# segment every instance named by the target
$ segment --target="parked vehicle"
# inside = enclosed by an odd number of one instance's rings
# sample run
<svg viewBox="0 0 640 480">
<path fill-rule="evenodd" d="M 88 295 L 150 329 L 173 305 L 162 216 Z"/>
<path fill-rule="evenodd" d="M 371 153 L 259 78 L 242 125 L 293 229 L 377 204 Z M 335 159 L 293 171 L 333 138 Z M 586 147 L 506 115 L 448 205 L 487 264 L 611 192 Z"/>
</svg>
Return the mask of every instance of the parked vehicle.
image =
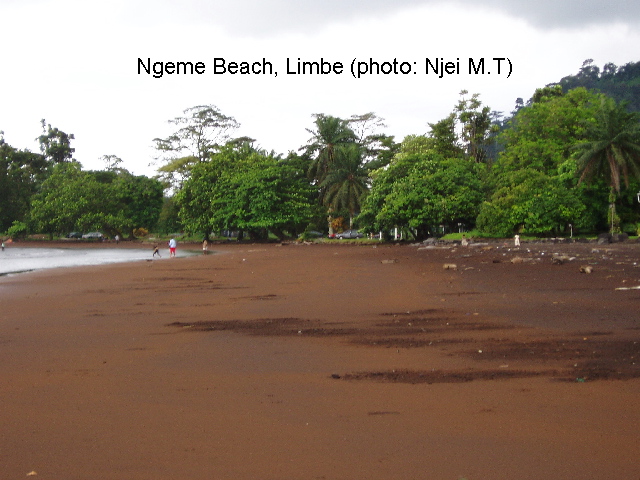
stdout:
<svg viewBox="0 0 640 480">
<path fill-rule="evenodd" d="M 79 239 L 83 237 L 83 234 L 80 232 L 71 232 L 65 237 L 68 238 L 72 238 Z"/>
<path fill-rule="evenodd" d="M 349 230 L 347 230 L 340 233 L 335 234 L 335 238 L 342 239 L 347 239 L 362 238 L 365 236 L 353 228 Z"/>
<path fill-rule="evenodd" d="M 101 239 L 103 238 L 103 234 L 100 232 L 90 232 L 81 236 L 84 239 Z"/>
</svg>

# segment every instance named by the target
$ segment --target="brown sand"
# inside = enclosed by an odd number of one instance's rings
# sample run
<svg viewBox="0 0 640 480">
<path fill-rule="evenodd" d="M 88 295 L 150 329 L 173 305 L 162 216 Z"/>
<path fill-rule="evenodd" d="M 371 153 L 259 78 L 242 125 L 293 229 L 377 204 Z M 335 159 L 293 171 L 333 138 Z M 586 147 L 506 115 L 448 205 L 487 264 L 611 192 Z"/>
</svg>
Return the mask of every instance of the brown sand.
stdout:
<svg viewBox="0 0 640 480">
<path fill-rule="evenodd" d="M 17 479 L 38 473 L 36 478 L 58 480 L 275 479 L 640 479 L 640 290 L 615 290 L 640 285 L 640 245 L 524 245 L 518 252 L 496 243 L 488 247 L 422 250 L 415 246 L 349 247 L 338 242 L 330 245 L 212 245 L 217 254 L 107 266 L 66 269 L 0 278 L 0 479 Z M 554 266 L 553 252 L 576 258 Z M 586 264 L 595 268 L 591 275 L 578 272 Z M 456 264 L 456 269 L 443 270 L 444 263 Z"/>
</svg>

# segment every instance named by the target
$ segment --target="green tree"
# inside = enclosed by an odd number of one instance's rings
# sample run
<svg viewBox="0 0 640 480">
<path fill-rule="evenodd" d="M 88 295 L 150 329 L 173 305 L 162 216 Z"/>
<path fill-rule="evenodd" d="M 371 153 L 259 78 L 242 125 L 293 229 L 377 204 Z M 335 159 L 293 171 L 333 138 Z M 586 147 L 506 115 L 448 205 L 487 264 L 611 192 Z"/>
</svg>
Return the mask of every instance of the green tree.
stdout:
<svg viewBox="0 0 640 480">
<path fill-rule="evenodd" d="M 491 110 L 488 106 L 483 106 L 479 98 L 479 94 L 472 94 L 470 98 L 466 98 L 468 91 L 464 90 L 460 93 L 461 97 L 454 111 L 461 126 L 460 135 L 460 139 L 470 159 L 479 163 L 488 161 L 488 148 L 499 128 L 494 121 Z"/>
<path fill-rule="evenodd" d="M 433 151 L 434 147 L 434 140 L 425 136 L 408 135 L 403 141 L 398 151 L 386 168 L 381 168 L 371 172 L 371 187 L 363 203 L 360 215 L 358 217 L 359 223 L 371 232 L 384 231 L 399 226 L 400 219 L 391 218 L 390 215 L 378 215 L 385 206 L 386 200 L 393 190 L 395 183 L 408 175 L 415 165 L 425 155 Z"/>
<path fill-rule="evenodd" d="M 226 229 L 247 231 L 253 238 L 264 238 L 269 230 L 282 238 L 285 231 L 292 233 L 297 229 L 302 229 L 309 220 L 311 209 L 308 199 L 310 187 L 302 172 L 292 164 L 245 144 L 239 147 L 228 145 L 212 156 L 210 161 L 194 165 L 190 176 L 176 196 L 180 209 L 180 217 L 186 231 L 209 233 Z"/>
<path fill-rule="evenodd" d="M 574 146 L 585 138 L 587 124 L 595 119 L 596 107 L 602 96 L 582 88 L 563 93 L 559 87 L 546 87 L 537 90 L 531 102 L 526 106 L 519 108 L 498 138 L 504 147 L 491 168 L 487 185 L 489 192 L 488 201 L 483 204 L 477 221 L 478 227 L 488 234 L 509 236 L 518 231 L 541 235 L 560 234 L 570 222 L 575 229 L 593 230 L 602 221 L 591 205 L 600 204 L 601 194 L 599 184 L 588 187 L 578 186 L 577 164 L 574 155 Z"/>
<path fill-rule="evenodd" d="M 590 227 L 586 224 L 585 206 L 575 192 L 566 188 L 559 178 L 553 178 L 542 172 L 532 169 L 521 169 L 501 176 L 497 187 L 488 200 L 482 204 L 477 220 L 477 228 L 485 234 L 508 237 L 516 233 L 535 235 L 557 235 L 567 230 L 567 226 L 571 224 L 577 229 Z"/>
<path fill-rule="evenodd" d="M 76 230 L 100 230 L 109 235 L 121 234 L 125 231 L 131 235 L 134 228 L 143 227 L 149 229 L 155 225 L 162 205 L 162 186 L 160 182 L 143 176 L 134 176 L 125 170 L 117 172 L 109 171 L 84 171 L 78 162 L 73 161 L 55 165 L 51 174 L 42 184 L 40 191 L 33 198 L 30 214 L 33 230 L 54 235 Z"/>
<path fill-rule="evenodd" d="M 95 178 L 86 172 L 82 171 L 80 163 L 74 161 L 56 164 L 50 176 L 43 182 L 41 190 L 34 196 L 30 215 L 34 230 L 43 233 L 47 233 L 51 236 L 78 229 L 80 227 L 88 227 L 92 229 L 103 225 L 96 225 L 96 217 L 98 213 L 104 211 L 106 203 L 110 201 L 103 184 L 99 183 Z"/>
<path fill-rule="evenodd" d="M 190 175 L 192 167 L 199 162 L 198 158 L 194 156 L 188 156 L 186 157 L 180 157 L 171 159 L 157 169 L 159 179 L 162 183 L 165 189 L 176 191 L 180 189 L 183 183 Z"/>
<path fill-rule="evenodd" d="M 616 213 L 616 201 L 621 191 L 621 179 L 628 188 L 631 174 L 640 179 L 640 117 L 637 113 L 628 111 L 625 104 L 619 104 L 610 98 L 602 98 L 599 104 L 595 119 L 587 123 L 585 134 L 585 140 L 574 146 L 578 153 L 578 167 L 581 173 L 580 181 L 601 177 L 607 179 L 610 187 L 609 204 L 609 218 L 612 233 L 619 231 L 619 219 Z"/>
<path fill-rule="evenodd" d="M 0 232 L 5 231 L 16 221 L 24 222 L 28 215 L 31 199 L 47 175 L 49 164 L 42 155 L 23 150 L 15 149 L 5 142 L 2 132 L 0 132 Z"/>
<path fill-rule="evenodd" d="M 567 177 L 575 185 L 575 171 L 566 172 L 572 166 L 566 163 L 571 160 L 574 145 L 585 138 L 586 130 L 585 126 L 595 115 L 596 108 L 601 96 L 582 88 L 573 90 L 563 95 L 560 89 L 538 89 L 534 97 L 538 99 L 533 103 L 518 110 L 517 114 L 507 123 L 508 127 L 500 134 L 499 141 L 504 147 L 497 161 L 493 166 L 494 175 L 526 168 L 531 168 L 553 177 L 565 173 L 570 173 Z"/>
<path fill-rule="evenodd" d="M 333 211 L 344 209 L 349 212 L 349 227 L 353 228 L 353 219 L 360 210 L 363 198 L 368 190 L 369 172 L 363 162 L 363 151 L 361 146 L 357 144 L 344 145 L 341 154 L 335 159 L 331 168 L 320 186 L 325 191 L 323 203 Z"/>
<path fill-rule="evenodd" d="M 166 195 L 163 199 L 163 204 L 159 216 L 157 224 L 158 231 L 163 234 L 167 234 L 181 231 L 183 227 L 180 221 L 179 214 L 179 208 L 175 196 L 168 197 Z"/>
<path fill-rule="evenodd" d="M 434 139 L 425 137 L 408 137 L 388 168 L 373 172 L 373 182 L 371 190 L 364 203 L 362 213 L 358 218 L 372 231 L 385 230 L 395 227 L 408 228 L 418 240 L 438 232 L 440 224 L 453 231 L 461 223 L 468 226 L 473 225 L 483 198 L 482 180 L 486 166 L 460 158 L 445 158 L 434 149 Z"/>
<path fill-rule="evenodd" d="M 143 228 L 147 230 L 153 230 L 157 224 L 163 204 L 163 185 L 160 181 L 144 176 L 136 176 L 123 169 L 118 174 L 111 187 L 112 194 L 117 202 L 117 217 L 122 219 L 116 233 L 127 233 L 130 238 L 134 237 L 134 229 Z"/>
<path fill-rule="evenodd" d="M 311 160 L 308 173 L 310 178 L 318 185 L 322 184 L 331 167 L 345 145 L 355 143 L 357 139 L 356 135 L 350 127 L 348 121 L 335 117 L 322 114 L 315 114 L 315 130 L 307 129 L 312 136 L 307 145 L 301 148 L 305 155 Z"/>
<path fill-rule="evenodd" d="M 429 123 L 430 128 L 429 137 L 433 139 L 433 147 L 435 151 L 446 157 L 462 157 L 464 154 L 464 150 L 461 145 L 460 140 L 456 132 L 457 116 L 455 113 L 451 113 L 449 116 L 435 123 Z"/>
<path fill-rule="evenodd" d="M 75 139 L 74 134 L 68 134 L 46 123 L 46 119 L 42 119 L 41 122 L 43 133 L 37 139 L 40 145 L 42 155 L 49 161 L 55 164 L 72 161 L 73 155 L 75 149 L 71 147 L 71 140 Z"/>
<path fill-rule="evenodd" d="M 394 137 L 382 133 L 381 130 L 387 127 L 383 119 L 372 112 L 360 115 L 352 115 L 348 121 L 349 126 L 356 136 L 356 142 L 363 148 L 363 160 L 369 169 L 373 169 L 380 168 L 388 164 L 393 156 L 397 152 L 399 145 L 394 141 Z"/>
</svg>

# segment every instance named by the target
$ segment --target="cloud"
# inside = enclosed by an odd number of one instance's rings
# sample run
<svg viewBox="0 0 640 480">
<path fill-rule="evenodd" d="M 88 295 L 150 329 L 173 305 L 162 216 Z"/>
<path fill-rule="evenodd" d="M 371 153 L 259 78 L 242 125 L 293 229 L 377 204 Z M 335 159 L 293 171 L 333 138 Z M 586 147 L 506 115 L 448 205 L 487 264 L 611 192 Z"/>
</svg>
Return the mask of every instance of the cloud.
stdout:
<svg viewBox="0 0 640 480">
<path fill-rule="evenodd" d="M 528 23 L 536 28 L 544 30 L 563 28 L 573 29 L 588 26 L 621 23 L 629 25 L 640 23 L 640 3 L 635 0 L 617 0 L 613 2 L 600 0 L 540 0 L 536 2 L 529 0 L 399 0 L 392 2 L 385 0 L 326 0 L 319 2 L 292 0 L 237 0 L 233 1 L 184 0 L 179 4 L 170 0 L 160 0 L 152 10 L 146 9 L 145 2 L 136 2 L 140 8 L 145 8 L 144 15 L 159 18 L 180 18 L 186 21 L 216 26 L 237 37 L 263 37 L 281 33 L 318 32 L 329 25 L 346 24 L 355 20 L 364 20 L 393 14 L 415 7 L 453 5 L 507 14 Z"/>
<path fill-rule="evenodd" d="M 524 20 L 536 27 L 543 29 L 556 28 L 579 28 L 587 26 L 612 24 L 613 23 L 636 24 L 640 23 L 640 2 L 629 0 L 606 1 L 602 0 L 542 0 L 535 2 L 528 0 L 483 0 L 480 4 L 503 11 L 508 14 Z M 460 0 L 461 4 L 477 5 L 480 3 L 469 0 Z"/>
</svg>

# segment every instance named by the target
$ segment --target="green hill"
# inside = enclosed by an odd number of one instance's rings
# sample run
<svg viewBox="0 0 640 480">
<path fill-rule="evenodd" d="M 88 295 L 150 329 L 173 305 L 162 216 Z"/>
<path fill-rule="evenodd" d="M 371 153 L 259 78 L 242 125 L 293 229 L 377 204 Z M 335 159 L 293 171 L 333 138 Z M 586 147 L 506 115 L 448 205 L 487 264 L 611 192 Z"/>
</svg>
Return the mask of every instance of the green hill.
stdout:
<svg viewBox="0 0 640 480">
<path fill-rule="evenodd" d="M 619 102 L 624 101 L 628 102 L 630 111 L 640 111 L 640 62 L 631 62 L 619 67 L 612 63 L 605 64 L 601 69 L 597 66 L 593 64 L 593 60 L 589 59 L 583 63 L 581 70 L 577 74 L 564 77 L 557 83 L 551 85 L 560 85 L 565 93 L 571 89 L 579 87 L 584 87 L 588 89 L 594 89 L 606 94 Z"/>
</svg>

